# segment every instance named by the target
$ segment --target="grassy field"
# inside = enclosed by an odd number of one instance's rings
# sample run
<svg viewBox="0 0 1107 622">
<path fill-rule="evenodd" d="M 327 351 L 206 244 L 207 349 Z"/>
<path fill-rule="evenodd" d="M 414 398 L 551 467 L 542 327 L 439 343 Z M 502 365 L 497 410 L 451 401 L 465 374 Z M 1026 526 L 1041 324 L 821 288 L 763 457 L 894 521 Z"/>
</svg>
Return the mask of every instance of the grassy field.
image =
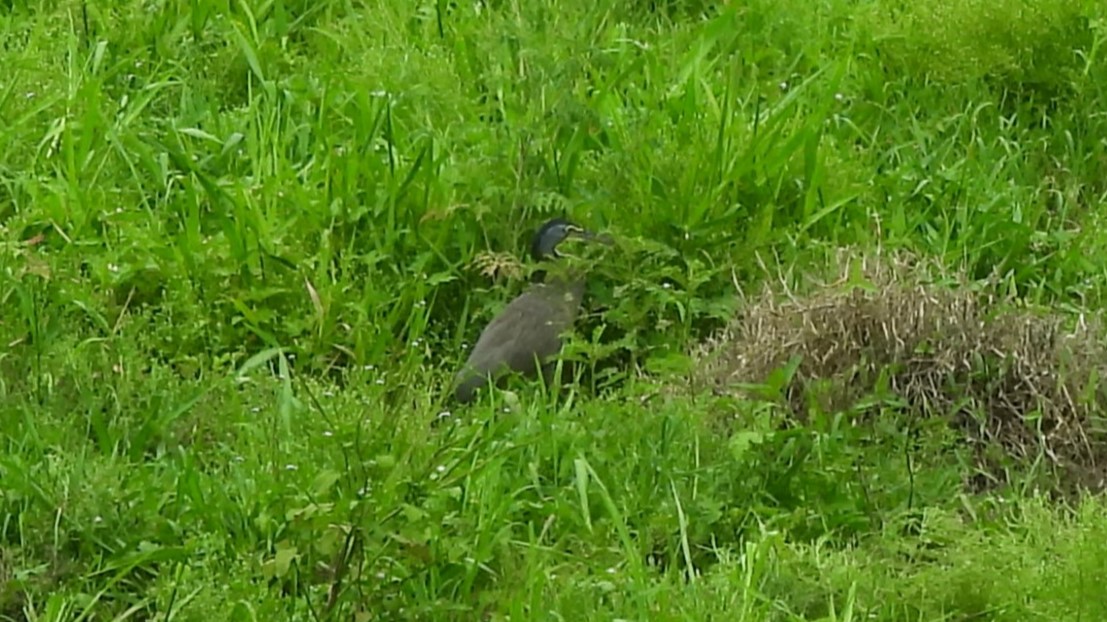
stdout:
<svg viewBox="0 0 1107 622">
<path fill-rule="evenodd" d="M 8 0 L 0 18 L 0 608 L 0 620 L 358 620 L 913 620 L 1093 621 L 1107 619 L 1107 502 L 1102 500 L 1107 443 L 1099 381 L 1107 366 L 1095 320 L 1107 297 L 1107 5 L 1099 0 L 599 0 L 365 0 Z M 557 394 L 523 382 L 460 408 L 443 391 L 483 324 L 524 285 L 527 236 L 545 219 L 563 213 L 618 240 L 594 268 L 580 329 L 568 352 L 577 373 Z M 894 281 L 877 279 L 881 260 L 903 267 Z"/>
</svg>

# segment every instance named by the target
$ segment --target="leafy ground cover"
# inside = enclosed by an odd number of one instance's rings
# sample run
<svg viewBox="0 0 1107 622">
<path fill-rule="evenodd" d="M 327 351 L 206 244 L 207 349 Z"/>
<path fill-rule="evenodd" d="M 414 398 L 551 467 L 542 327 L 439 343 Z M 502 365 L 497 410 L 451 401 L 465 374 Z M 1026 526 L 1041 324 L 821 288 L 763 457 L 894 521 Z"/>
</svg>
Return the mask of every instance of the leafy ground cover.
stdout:
<svg viewBox="0 0 1107 622">
<path fill-rule="evenodd" d="M 1100 309 L 1106 299 L 1107 6 L 1092 0 L 833 0 L 469 2 L 423 1 L 8 0 L 0 20 L 0 620 L 79 620 L 1099 620 L 1107 616 L 1107 518 Z M 484 322 L 525 284 L 522 248 L 543 218 L 565 214 L 618 240 L 594 270 L 573 358 L 573 380 L 556 393 L 522 383 L 466 409 L 449 404 L 443 389 Z"/>
</svg>

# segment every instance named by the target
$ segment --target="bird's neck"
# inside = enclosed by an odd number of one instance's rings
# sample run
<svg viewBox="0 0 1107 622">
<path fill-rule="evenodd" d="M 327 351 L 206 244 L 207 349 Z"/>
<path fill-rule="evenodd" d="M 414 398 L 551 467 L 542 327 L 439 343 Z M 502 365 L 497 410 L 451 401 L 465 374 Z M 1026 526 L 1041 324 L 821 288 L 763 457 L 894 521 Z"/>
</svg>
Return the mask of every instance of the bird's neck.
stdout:
<svg viewBox="0 0 1107 622">
<path fill-rule="evenodd" d="M 541 265 L 531 274 L 531 283 L 542 283 L 562 285 L 570 284 L 574 284 L 583 280 L 583 273 L 584 271 L 580 265 L 575 266 L 564 262 L 548 262 Z"/>
<path fill-rule="evenodd" d="M 573 274 L 562 271 L 558 271 L 552 274 L 543 274 L 543 278 L 536 281 L 532 287 L 536 287 L 551 292 L 556 296 L 560 296 L 566 293 L 571 294 L 574 300 L 579 301 L 583 295 L 585 287 L 585 280 L 582 275 Z"/>
</svg>

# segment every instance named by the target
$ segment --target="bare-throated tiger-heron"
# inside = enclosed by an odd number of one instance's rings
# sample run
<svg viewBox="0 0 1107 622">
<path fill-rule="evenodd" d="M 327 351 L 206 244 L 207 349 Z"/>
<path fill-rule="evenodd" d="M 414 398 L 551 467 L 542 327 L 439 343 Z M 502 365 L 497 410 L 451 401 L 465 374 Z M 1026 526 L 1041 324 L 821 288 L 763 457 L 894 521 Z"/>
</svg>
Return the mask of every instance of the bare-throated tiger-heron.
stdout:
<svg viewBox="0 0 1107 622">
<path fill-rule="evenodd" d="M 476 391 L 491 382 L 498 383 L 512 372 L 533 379 L 540 370 L 547 382 L 552 379 L 555 363 L 554 359 L 561 351 L 566 333 L 574 323 L 578 314 L 585 286 L 583 275 L 552 273 L 541 272 L 539 280 L 508 304 L 483 330 L 464 365 L 454 378 L 454 396 L 461 404 L 472 401 Z M 611 245 L 610 238 L 590 232 L 563 218 L 554 218 L 541 226 L 532 239 L 530 252 L 533 259 L 542 262 L 562 258 L 557 247 L 564 241 L 572 239 Z"/>
</svg>

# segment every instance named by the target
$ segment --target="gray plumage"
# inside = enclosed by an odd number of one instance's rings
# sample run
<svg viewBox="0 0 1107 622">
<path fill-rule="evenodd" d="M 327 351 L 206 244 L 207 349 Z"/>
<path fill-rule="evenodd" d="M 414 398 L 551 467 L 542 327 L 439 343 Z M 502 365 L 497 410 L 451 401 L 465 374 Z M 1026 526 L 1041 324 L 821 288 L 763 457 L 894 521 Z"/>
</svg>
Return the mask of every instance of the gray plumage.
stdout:
<svg viewBox="0 0 1107 622">
<path fill-rule="evenodd" d="M 482 332 L 465 364 L 454 378 L 454 396 L 461 403 L 471 402 L 476 391 L 491 380 L 497 381 L 506 374 L 514 372 L 529 378 L 535 377 L 540 370 L 547 381 L 551 381 L 555 363 L 552 359 L 562 350 L 565 333 L 571 328 L 578 314 L 585 287 L 583 278 L 568 280 L 556 276 L 547 282 L 537 283 L 513 300 L 488 325 Z M 549 221 L 538 230 L 532 242 L 531 254 L 538 261 L 557 257 L 557 245 L 570 236 L 596 241 L 596 236 L 561 218 Z"/>
</svg>

